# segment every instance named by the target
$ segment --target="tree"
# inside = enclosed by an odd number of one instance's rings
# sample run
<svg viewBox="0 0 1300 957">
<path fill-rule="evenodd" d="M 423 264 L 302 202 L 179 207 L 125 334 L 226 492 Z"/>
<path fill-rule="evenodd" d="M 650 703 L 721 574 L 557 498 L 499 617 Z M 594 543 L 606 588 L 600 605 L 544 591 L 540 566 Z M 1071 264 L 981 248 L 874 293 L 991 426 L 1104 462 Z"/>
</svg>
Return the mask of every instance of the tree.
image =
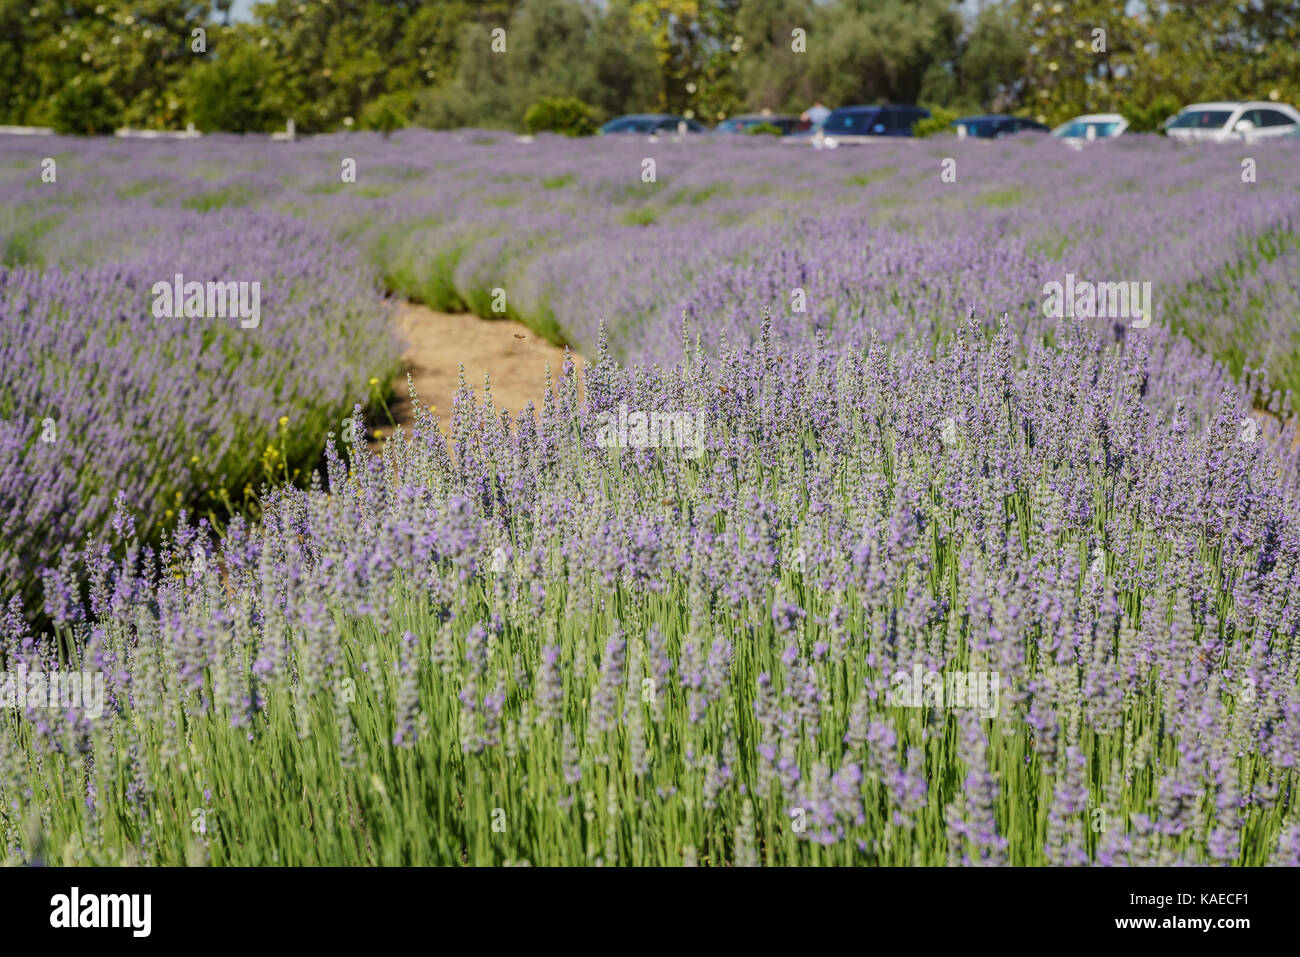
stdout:
<svg viewBox="0 0 1300 957">
<path fill-rule="evenodd" d="M 98 134 L 112 133 L 120 123 L 121 107 L 104 84 L 92 74 L 85 77 L 77 76 L 56 96 L 52 119 L 53 129 L 62 134 L 91 136 Z"/>
<path fill-rule="evenodd" d="M 415 122 L 435 128 L 467 126 L 524 129 L 524 109 L 543 98 L 572 97 L 592 105 L 599 118 L 632 109 L 642 109 L 655 94 L 656 70 L 652 45 L 634 29 L 626 5 L 613 2 L 605 13 L 575 0 L 529 0 L 517 9 L 506 28 L 504 53 L 494 50 L 488 27 L 467 23 L 458 46 L 456 75 L 448 85 L 418 93 Z"/>
<path fill-rule="evenodd" d="M 255 4 L 253 23 L 230 23 L 228 0 L 0 0 L 0 122 L 101 130 L 117 125 L 177 129 L 190 117 L 207 129 L 257 130 L 278 127 L 291 117 L 304 133 L 354 125 L 390 129 L 410 119 L 436 127 L 469 125 L 523 128 L 523 109 L 544 97 L 574 97 L 590 105 L 596 120 L 625 111 L 669 110 L 713 121 L 744 107 L 796 112 L 818 98 L 832 105 L 882 100 L 1033 113 L 1053 122 L 1080 112 L 1121 110 L 1140 128 L 1153 128 L 1173 105 L 1206 99 L 1300 99 L 1300 10 L 1294 0 L 1160 0 L 983 0 L 975 18 L 962 17 L 963 0 L 305 0 L 270 0 Z M 507 53 L 493 53 L 491 30 L 506 28 Z M 793 51 L 791 31 L 802 29 L 807 52 Z"/>
<path fill-rule="evenodd" d="M 961 28 L 961 17 L 946 0 L 843 0 L 826 9 L 825 52 L 816 58 L 815 75 L 824 100 L 844 104 L 888 102 L 917 102 L 932 64 L 951 60 Z"/>
<path fill-rule="evenodd" d="M 53 122 L 57 102 L 79 76 L 82 84 L 99 83 L 107 92 L 108 102 L 118 109 L 113 120 L 135 126 L 160 127 L 179 124 L 183 106 L 173 93 L 187 69 L 204 59 L 191 50 L 191 32 L 196 26 L 215 27 L 213 16 L 226 16 L 231 0 L 208 2 L 181 0 L 12 0 L 0 4 L 0 121 L 39 125 Z M 83 94 L 67 93 L 73 100 Z"/>
<path fill-rule="evenodd" d="M 241 133 L 269 131 L 282 121 L 274 109 L 268 108 L 266 94 L 267 77 L 271 75 L 270 57 L 254 45 L 236 46 L 221 56 L 200 65 L 191 72 L 184 87 L 190 115 L 197 128 L 205 132 L 218 131 Z"/>
<path fill-rule="evenodd" d="M 529 101 L 518 97 L 524 83 L 517 74 L 513 79 L 508 58 L 511 49 L 508 30 L 506 54 L 494 53 L 491 48 L 492 37 L 488 27 L 475 23 L 462 25 L 457 57 L 457 72 L 451 81 L 435 89 L 424 89 L 416 93 L 414 123 L 436 129 L 449 129 L 467 126 L 486 128 L 511 128 L 520 125 L 524 107 Z"/>
<path fill-rule="evenodd" d="M 659 69 L 660 89 L 656 106 L 660 110 L 713 120 L 728 115 L 743 103 L 743 91 L 738 80 L 739 60 L 744 40 L 737 31 L 736 18 L 742 0 L 634 0 L 630 8 L 633 20 L 653 44 Z"/>
<path fill-rule="evenodd" d="M 644 111 L 656 105 L 661 91 L 661 84 L 654 46 L 649 36 L 635 27 L 629 6 L 625 0 L 611 0 L 602 16 L 595 23 L 589 55 L 592 66 L 594 89 L 585 97 L 599 116 L 606 118 L 623 113 Z"/>
<path fill-rule="evenodd" d="M 778 112 L 799 113 L 813 103 L 817 94 L 810 66 L 820 52 L 817 45 L 823 39 L 813 29 L 815 14 L 810 0 L 743 0 L 737 13 L 736 32 L 744 39 L 739 59 L 739 78 L 746 106 L 752 110 L 771 109 Z M 794 51 L 792 34 L 796 28 L 804 31 L 803 53 Z"/>
<path fill-rule="evenodd" d="M 249 31 L 249 38 L 275 56 L 277 67 L 268 102 L 286 118 L 292 117 L 303 132 L 334 129 L 361 116 L 366 105 L 387 94 L 406 93 L 417 99 L 423 90 L 450 83 L 455 73 L 459 37 L 466 26 L 504 26 L 520 0 L 336 0 L 330 3 L 275 0 L 254 6 L 257 22 Z"/>
<path fill-rule="evenodd" d="M 1054 124 L 1082 112 L 1113 111 L 1122 103 L 1139 63 L 1145 59 L 1149 36 L 1142 18 L 1126 15 L 1126 0 L 1077 0 L 1070 4 L 1019 1 L 1012 15 L 1018 20 L 1018 31 L 1024 39 L 1026 56 L 1024 71 L 1024 105 Z"/>
<path fill-rule="evenodd" d="M 363 107 L 359 124 L 361 129 L 382 132 L 386 137 L 394 131 L 409 125 L 413 106 L 412 94 L 403 91 L 383 94 Z"/>
<path fill-rule="evenodd" d="M 981 8 L 969 34 L 962 43 L 955 66 L 955 95 L 960 101 L 996 112 L 1010 111 L 1020 105 L 1024 96 L 1024 73 L 1028 53 L 1025 39 L 1010 11 L 1000 3 Z"/>
<path fill-rule="evenodd" d="M 1253 0 L 1249 3 L 1212 2 L 1208 0 L 1167 0 L 1158 4 L 1133 5 L 1122 0 L 1073 0 L 1069 3 L 1018 0 L 1006 6 L 1017 31 L 1027 43 L 1023 78 L 1025 101 L 1053 122 L 1081 112 L 1121 110 L 1147 129 L 1172 105 L 1200 100 L 1275 98 L 1286 102 L 1300 98 L 1300 12 L 1293 1 Z"/>
</svg>

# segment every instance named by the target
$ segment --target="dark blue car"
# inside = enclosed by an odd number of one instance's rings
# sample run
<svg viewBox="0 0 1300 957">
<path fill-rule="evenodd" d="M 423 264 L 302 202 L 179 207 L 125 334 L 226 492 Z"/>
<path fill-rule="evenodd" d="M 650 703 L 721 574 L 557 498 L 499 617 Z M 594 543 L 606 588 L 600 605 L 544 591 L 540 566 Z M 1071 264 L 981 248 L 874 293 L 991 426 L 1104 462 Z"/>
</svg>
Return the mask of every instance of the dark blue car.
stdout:
<svg viewBox="0 0 1300 957">
<path fill-rule="evenodd" d="M 599 128 L 601 134 L 626 134 L 659 135 L 678 132 L 679 123 L 685 123 L 687 133 L 703 133 L 706 129 L 694 120 L 671 114 L 630 114 L 614 118 Z"/>
<path fill-rule="evenodd" d="M 783 137 L 809 131 L 812 126 L 809 122 L 798 117 L 761 114 L 746 114 L 728 118 L 719 123 L 712 131 L 716 134 L 727 134 L 744 133 L 756 126 L 768 125 L 776 127 Z"/>
<path fill-rule="evenodd" d="M 869 106 L 864 105 L 843 107 L 833 110 L 820 129 L 828 145 L 833 144 L 863 142 L 880 137 L 911 137 L 916 122 L 931 115 L 929 111 L 919 107 L 906 105 L 891 105 Z"/>
<path fill-rule="evenodd" d="M 1039 132 L 1050 132 L 1050 128 L 1045 125 L 1023 117 L 997 114 L 993 115 L 961 117 L 953 122 L 954 128 L 965 127 L 967 136 L 978 138 L 992 139 L 1005 137 L 1028 131 Z"/>
</svg>

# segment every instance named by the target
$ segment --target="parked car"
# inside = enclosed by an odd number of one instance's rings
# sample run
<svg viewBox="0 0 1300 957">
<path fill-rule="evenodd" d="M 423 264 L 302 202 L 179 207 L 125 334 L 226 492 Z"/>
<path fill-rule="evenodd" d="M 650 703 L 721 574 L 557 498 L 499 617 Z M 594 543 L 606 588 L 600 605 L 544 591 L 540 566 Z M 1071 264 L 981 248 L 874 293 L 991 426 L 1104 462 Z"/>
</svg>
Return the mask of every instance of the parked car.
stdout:
<svg viewBox="0 0 1300 957">
<path fill-rule="evenodd" d="M 798 117 L 757 114 L 747 114 L 729 118 L 719 123 L 714 129 L 714 133 L 731 134 L 747 132 L 752 127 L 766 124 L 778 127 L 783 136 L 804 132 L 811 130 L 811 123 Z"/>
<path fill-rule="evenodd" d="M 659 135 L 677 132 L 681 123 L 685 123 L 687 133 L 703 133 L 706 129 L 695 120 L 672 114 L 629 114 L 614 118 L 600 127 L 600 134 L 624 134 Z"/>
<path fill-rule="evenodd" d="M 832 147 L 845 144 L 864 143 L 883 137 L 912 137 L 915 123 L 930 116 L 929 111 L 919 107 L 903 105 L 871 106 L 845 106 L 832 111 L 818 132 L 825 146 Z"/>
<path fill-rule="evenodd" d="M 1221 142 L 1251 142 L 1285 135 L 1300 125 L 1300 113 L 1290 105 L 1266 101 L 1240 102 L 1225 102 L 1196 103 L 1188 106 L 1165 124 L 1165 132 L 1171 138 L 1189 141 L 1197 140 Z"/>
<path fill-rule="evenodd" d="M 959 118 L 951 124 L 960 131 L 963 126 L 968 136 L 988 139 L 1001 138 L 1028 131 L 1041 132 L 1049 132 L 1049 127 L 1030 119 L 1002 114 L 975 116 Z"/>
<path fill-rule="evenodd" d="M 1128 119 L 1117 113 L 1079 115 L 1051 131 L 1051 136 L 1069 142 L 1119 137 L 1130 125 Z"/>
</svg>

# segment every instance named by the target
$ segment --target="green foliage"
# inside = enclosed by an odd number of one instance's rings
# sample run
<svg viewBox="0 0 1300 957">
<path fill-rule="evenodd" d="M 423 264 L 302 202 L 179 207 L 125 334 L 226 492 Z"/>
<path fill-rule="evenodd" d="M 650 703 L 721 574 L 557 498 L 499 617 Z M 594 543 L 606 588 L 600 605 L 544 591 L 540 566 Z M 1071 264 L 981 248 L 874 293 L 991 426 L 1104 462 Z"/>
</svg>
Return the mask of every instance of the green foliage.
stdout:
<svg viewBox="0 0 1300 957">
<path fill-rule="evenodd" d="M 364 107 L 361 112 L 360 127 L 365 130 L 377 131 L 387 135 L 398 129 L 408 126 L 413 108 L 413 97 L 411 93 L 403 91 L 382 95 Z"/>
<path fill-rule="evenodd" d="M 614 2 L 605 15 L 574 0 L 529 0 L 508 23 L 505 54 L 493 51 L 490 27 L 473 23 L 463 27 L 456 76 L 446 85 L 420 92 L 416 98 L 415 123 L 437 129 L 461 127 L 525 129 L 521 109 L 545 98 L 573 98 L 592 106 L 593 122 L 602 117 L 644 108 L 658 72 L 648 40 L 634 36 L 626 8 Z"/>
<path fill-rule="evenodd" d="M 595 88 L 580 95 L 584 101 L 592 104 L 600 115 L 608 117 L 622 113 L 639 111 L 657 102 L 662 90 L 661 74 L 652 39 L 639 26 L 625 0 L 610 0 L 606 7 L 605 14 L 595 25 L 588 53 Z"/>
<path fill-rule="evenodd" d="M 898 166 L 890 165 L 859 173 L 854 174 L 845 179 L 845 184 L 851 186 L 866 186 L 898 176 Z"/>
<path fill-rule="evenodd" d="M 591 107 L 581 101 L 571 97 L 545 97 L 530 106 L 524 115 L 524 123 L 530 132 L 554 132 L 573 137 L 593 135 L 597 129 L 593 120 Z"/>
<path fill-rule="evenodd" d="M 747 135 L 771 135 L 782 136 L 782 131 L 780 127 L 770 123 L 763 122 L 745 127 L 744 132 Z"/>
<path fill-rule="evenodd" d="M 265 92 L 266 76 L 271 70 L 270 58 L 253 46 L 237 47 L 226 55 L 198 66 L 189 76 L 185 89 L 191 117 L 197 128 L 203 131 L 222 131 L 238 133 L 266 132 L 283 121 L 268 104 Z"/>
<path fill-rule="evenodd" d="M 59 215 L 24 223 L 7 226 L 3 246 L 0 250 L 0 264 L 8 267 L 25 266 L 42 266 L 44 262 L 44 255 L 41 250 L 41 239 L 44 234 L 54 229 L 63 216 Z"/>
<path fill-rule="evenodd" d="M 508 128 L 520 122 L 519 109 L 522 101 L 514 94 L 523 80 L 508 69 L 506 58 L 491 51 L 489 28 L 476 24 L 466 24 L 461 29 L 457 72 L 451 81 L 436 88 L 428 88 L 418 91 L 415 96 L 414 123 L 434 129 L 448 129 L 464 127 L 485 128 Z"/>
<path fill-rule="evenodd" d="M 405 93 L 413 97 L 421 90 L 450 79 L 456 62 L 459 30 L 476 17 L 482 23 L 503 23 L 518 1 L 416 0 L 393 4 L 390 0 L 357 0 L 327 3 L 276 0 L 255 6 L 259 22 L 238 32 L 241 42 L 261 46 L 275 58 L 277 69 L 267 103 L 283 118 L 292 118 L 303 133 L 338 129 L 363 119 L 365 107 L 386 94 Z M 391 123 L 396 102 L 380 108 Z"/>
<path fill-rule="evenodd" d="M 1008 5 L 1015 32 L 1029 42 L 1019 101 L 1052 124 L 1084 112 L 1112 111 L 1120 107 L 1144 129 L 1153 129 L 1177 107 L 1198 100 L 1276 98 L 1287 103 L 1300 99 L 1300 24 L 1293 4 L 1268 0 L 1244 5 L 1212 0 L 1173 0 L 1158 6 L 1146 4 L 1133 11 L 1125 0 L 1078 0 L 1050 3 L 1017 0 Z"/>
<path fill-rule="evenodd" d="M 185 196 L 181 201 L 181 207 L 204 212 L 229 206 L 245 206 L 253 196 L 246 187 L 235 185 L 226 185 L 214 190 Z"/>
<path fill-rule="evenodd" d="M 55 100 L 52 124 L 57 132 L 73 135 L 91 135 L 112 133 L 121 123 L 121 108 L 106 86 L 94 76 L 77 76 L 58 94 Z"/>
<path fill-rule="evenodd" d="M 1178 112 L 1182 105 L 1178 99 L 1170 94 L 1164 93 L 1156 96 L 1150 103 L 1130 102 L 1123 105 L 1119 111 L 1130 121 L 1130 130 L 1134 132 L 1158 132 L 1163 130 L 1162 124 L 1169 118 Z"/>
<path fill-rule="evenodd" d="M 574 99 L 588 105 L 592 124 L 619 113 L 663 109 L 712 122 L 745 109 L 801 113 L 813 103 L 926 102 L 954 111 L 1023 113 L 1052 124 L 1082 112 L 1122 111 L 1137 132 L 1153 130 L 1180 106 L 1196 100 L 1261 98 L 1300 102 L 1300 22 L 1290 1 L 1193 0 L 1133 5 L 1124 0 L 986 0 L 972 20 L 962 0 L 552 0 L 339 0 L 329 3 L 271 0 L 253 5 L 254 22 L 226 23 L 230 0 L 27 0 L 0 4 L 0 122 L 103 132 L 117 125 L 174 130 L 192 119 L 202 129 L 240 131 L 278 129 L 291 117 L 303 133 L 358 127 L 388 132 L 412 122 L 431 127 L 526 128 L 521 111 L 543 100 Z M 493 52 L 491 30 L 506 29 L 507 52 Z M 195 49 L 192 31 L 206 29 L 206 47 Z"/>
<path fill-rule="evenodd" d="M 186 72 L 204 59 L 190 50 L 191 32 L 197 25 L 207 25 L 211 50 L 221 30 L 212 19 L 229 7 L 229 0 L 196 3 L 191 0 L 82 0 L 73 4 L 60 0 L 25 0 L 0 4 L 0 123 L 53 125 L 58 104 L 75 79 L 84 85 L 94 81 L 108 90 L 107 107 L 114 111 L 103 115 L 92 125 L 98 132 L 123 124 L 135 127 L 160 128 L 182 126 L 183 102 L 175 90 Z"/>
<path fill-rule="evenodd" d="M 627 210 L 620 218 L 622 224 L 633 226 L 645 226 L 654 225 L 658 219 L 655 210 L 644 207 L 638 207 Z"/>
<path fill-rule="evenodd" d="M 945 132 L 949 133 L 953 132 L 952 123 L 962 115 L 956 110 L 938 106 L 930 107 L 931 116 L 920 120 L 913 127 L 914 137 L 925 137 Z"/>
<path fill-rule="evenodd" d="M 827 103 L 852 104 L 886 101 L 916 103 L 931 64 L 949 57 L 961 30 L 961 16 L 947 0 L 842 0 L 826 8 L 825 54 L 818 56 L 811 66 L 823 98 Z"/>
<path fill-rule="evenodd" d="M 1001 4 L 992 4 L 981 9 L 969 36 L 962 44 L 954 68 L 956 91 L 974 113 L 981 107 L 986 107 L 993 112 L 1003 112 L 1017 105 L 1023 94 L 1025 63 L 1029 56 L 1027 38 L 1019 29 L 1008 8 Z"/>
<path fill-rule="evenodd" d="M 814 78 L 808 68 L 808 54 L 794 51 L 793 30 L 802 29 L 804 50 L 823 39 L 814 26 L 822 17 L 809 0 L 742 0 L 736 15 L 736 34 L 744 38 L 738 61 L 738 78 L 746 107 L 753 110 L 768 108 L 779 112 L 800 113 L 815 102 L 817 94 Z"/>
</svg>

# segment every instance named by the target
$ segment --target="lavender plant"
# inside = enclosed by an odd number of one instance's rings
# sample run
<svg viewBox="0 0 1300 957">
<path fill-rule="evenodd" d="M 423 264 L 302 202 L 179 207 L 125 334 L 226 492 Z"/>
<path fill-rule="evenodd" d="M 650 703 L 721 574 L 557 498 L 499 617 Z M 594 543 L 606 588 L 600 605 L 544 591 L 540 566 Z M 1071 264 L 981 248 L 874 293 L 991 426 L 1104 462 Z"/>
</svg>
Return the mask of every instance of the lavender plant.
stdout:
<svg viewBox="0 0 1300 957">
<path fill-rule="evenodd" d="M 236 522 L 210 561 L 197 562 L 187 525 L 150 551 L 128 532 L 78 554 L 76 568 L 91 583 L 87 610 L 61 608 L 57 636 L 109 680 L 103 719 L 56 711 L 5 724 L 0 836 L 12 860 L 177 863 L 1028 864 L 1297 863 L 1293 789 L 1300 730 L 1293 594 L 1300 556 L 1293 462 L 1239 436 L 1239 392 L 1157 411 L 1143 397 L 1164 387 L 1162 345 L 1140 338 L 1116 352 L 1080 326 L 1062 325 L 1055 345 L 1016 341 L 1008 325 L 991 337 L 971 322 L 939 348 L 774 349 L 769 337 L 715 357 L 693 351 L 667 369 L 625 368 L 600 351 L 580 403 L 567 367 L 536 417 L 512 423 L 466 385 L 455 402 L 448 437 L 422 408 L 413 437 L 394 437 L 380 458 L 340 459 L 327 444 L 325 473 L 311 489 L 277 488 L 258 527 Z M 597 418 L 617 406 L 702 413 L 707 426 L 703 455 L 668 446 L 601 446 Z M 899 674 L 996 673 L 1001 699 L 976 710 L 897 697 Z M 4 652 L 34 670 L 56 666 L 57 643 L 9 615 Z M 1208 365 L 1203 381 L 1232 382 L 1222 366 Z"/>
<path fill-rule="evenodd" d="M 6 862 L 203 864 L 1300 864 L 1293 786 L 1300 740 L 1295 605 L 1299 462 L 1293 414 L 1297 181 L 1282 147 L 1258 147 L 1258 180 L 1243 182 L 1237 156 L 1139 140 L 1073 153 L 1052 143 L 916 144 L 824 152 L 754 144 L 536 140 L 405 132 L 389 140 L 351 135 L 275 145 L 218 137 L 178 145 L 94 143 L 60 155 L 63 187 L 34 193 L 30 146 L 0 145 L 7 265 L 0 288 L 5 414 L 0 490 L 6 584 L 43 563 L 42 589 L 16 589 L 0 625 L 0 655 L 10 675 L 99 674 L 99 708 L 48 706 L 30 686 L 0 717 L 0 842 Z M 514 316 L 591 356 L 581 394 L 568 364 L 535 409 L 513 421 L 464 383 L 444 430 L 427 409 L 378 456 L 338 448 L 333 426 L 370 368 L 391 361 L 375 277 L 390 290 L 445 307 Z M 134 336 L 140 284 L 165 265 L 198 277 L 273 267 L 266 315 L 283 318 L 265 352 L 240 349 L 242 329 L 147 320 Z M 248 471 L 250 437 L 323 460 L 308 482 L 280 470 L 252 515 L 216 531 L 194 511 L 195 492 Z M 1151 282 L 1153 320 L 1044 317 L 1043 289 L 1066 276 Z M 171 396 L 157 434 L 136 426 L 153 396 Z M 69 445 L 38 442 L 44 418 L 75 425 Z M 43 411 L 74 389 L 95 399 L 80 413 Z M 180 494 L 175 522 L 158 520 L 160 503 Z M 200 370 L 186 379 L 163 375 L 178 360 Z M 653 153 L 656 181 L 637 175 Z"/>
<path fill-rule="evenodd" d="M 115 498 L 124 493 L 139 513 L 138 532 L 146 541 L 184 509 L 216 516 L 241 508 L 263 482 L 291 480 L 319 458 L 319 437 L 368 397 L 370 379 L 395 369 L 397 349 L 373 275 L 356 256 L 343 249 L 323 254 L 331 239 L 320 226 L 273 212 L 249 209 L 200 211 L 111 202 L 66 212 L 36 261 L 0 267 L 0 456 L 0 599 L 19 592 L 39 608 L 39 571 L 59 563 L 61 547 L 107 532 Z M 156 315 L 154 284 L 173 284 L 178 273 L 188 281 L 259 283 L 259 313 L 252 322 L 233 316 L 178 317 Z"/>
</svg>

